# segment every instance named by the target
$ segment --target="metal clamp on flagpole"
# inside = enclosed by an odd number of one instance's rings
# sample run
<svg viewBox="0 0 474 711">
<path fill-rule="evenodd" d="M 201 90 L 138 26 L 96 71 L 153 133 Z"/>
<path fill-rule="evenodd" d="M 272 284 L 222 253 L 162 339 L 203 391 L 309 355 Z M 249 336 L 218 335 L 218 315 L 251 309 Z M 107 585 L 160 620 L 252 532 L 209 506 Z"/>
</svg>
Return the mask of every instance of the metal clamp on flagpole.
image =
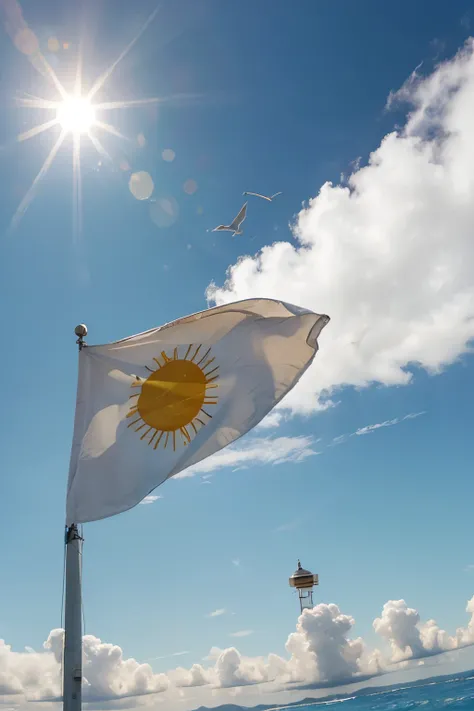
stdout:
<svg viewBox="0 0 474 711">
<path fill-rule="evenodd" d="M 72 524 L 73 525 L 66 527 L 65 542 L 66 546 L 74 540 L 84 541 L 84 539 L 79 533 L 78 528 L 76 524 Z"/>
</svg>

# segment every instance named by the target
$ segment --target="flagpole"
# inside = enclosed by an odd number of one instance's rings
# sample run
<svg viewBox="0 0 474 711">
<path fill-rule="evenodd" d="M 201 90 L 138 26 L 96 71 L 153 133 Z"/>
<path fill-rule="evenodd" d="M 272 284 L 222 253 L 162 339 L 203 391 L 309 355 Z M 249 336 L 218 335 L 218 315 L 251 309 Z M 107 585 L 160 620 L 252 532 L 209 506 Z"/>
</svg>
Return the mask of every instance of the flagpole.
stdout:
<svg viewBox="0 0 474 711">
<path fill-rule="evenodd" d="M 66 531 L 66 572 L 65 595 L 65 627 L 63 673 L 63 711 L 81 711 L 82 701 L 82 632 L 81 577 L 82 540 L 76 525 L 72 524 Z"/>
<path fill-rule="evenodd" d="M 82 581 L 82 544 L 83 540 L 75 523 L 67 527 L 65 540 L 66 548 L 65 601 L 64 655 L 63 662 L 63 711 L 81 711 L 82 705 Z M 87 327 L 82 324 L 75 328 L 75 333 L 78 338 L 77 342 L 80 352 L 84 345 L 84 338 L 87 334 Z"/>
</svg>

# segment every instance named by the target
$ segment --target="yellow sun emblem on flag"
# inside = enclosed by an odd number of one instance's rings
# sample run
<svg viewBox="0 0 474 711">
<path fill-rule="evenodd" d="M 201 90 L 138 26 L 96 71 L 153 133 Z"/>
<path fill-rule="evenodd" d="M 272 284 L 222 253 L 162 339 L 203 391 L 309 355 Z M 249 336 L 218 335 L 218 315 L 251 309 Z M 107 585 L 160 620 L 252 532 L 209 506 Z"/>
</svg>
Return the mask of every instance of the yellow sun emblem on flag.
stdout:
<svg viewBox="0 0 474 711">
<path fill-rule="evenodd" d="M 146 367 L 151 373 L 147 379 L 137 378 L 130 387 L 141 390 L 130 396 L 133 402 L 127 415 L 131 420 L 127 428 L 135 427 L 136 432 L 145 430 L 139 437 L 157 450 L 161 443 L 165 449 L 172 442 L 173 450 L 176 451 L 178 433 L 178 444 L 187 445 L 198 432 L 213 416 L 207 411 L 219 401 L 217 395 L 211 396 L 209 392 L 218 387 L 217 383 L 219 366 L 215 364 L 215 358 L 211 354 L 211 347 L 204 352 L 202 344 L 198 345 L 190 344 L 183 358 L 179 354 L 179 347 L 174 348 L 172 357 L 162 350 L 160 357 L 153 358 L 156 368 Z"/>
</svg>

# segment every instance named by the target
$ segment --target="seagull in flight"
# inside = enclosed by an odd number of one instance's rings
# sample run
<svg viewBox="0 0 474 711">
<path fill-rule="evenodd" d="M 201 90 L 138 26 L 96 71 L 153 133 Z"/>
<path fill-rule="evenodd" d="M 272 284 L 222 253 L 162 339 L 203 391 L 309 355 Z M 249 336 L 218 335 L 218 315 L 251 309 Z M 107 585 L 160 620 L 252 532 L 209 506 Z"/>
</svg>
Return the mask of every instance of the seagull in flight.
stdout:
<svg viewBox="0 0 474 711">
<path fill-rule="evenodd" d="M 275 198 L 283 193 L 282 192 L 278 192 L 274 194 L 271 196 L 267 196 L 253 192 L 249 192 L 247 191 L 243 193 L 244 196 L 247 195 L 258 197 L 267 201 L 272 202 L 274 198 Z"/>
<path fill-rule="evenodd" d="M 238 214 L 231 223 L 230 225 L 220 225 L 211 231 L 213 232 L 220 231 L 228 231 L 233 232 L 233 236 L 242 234 L 243 230 L 240 229 L 242 224 L 246 217 L 247 206 L 247 202 L 245 202 Z"/>
</svg>

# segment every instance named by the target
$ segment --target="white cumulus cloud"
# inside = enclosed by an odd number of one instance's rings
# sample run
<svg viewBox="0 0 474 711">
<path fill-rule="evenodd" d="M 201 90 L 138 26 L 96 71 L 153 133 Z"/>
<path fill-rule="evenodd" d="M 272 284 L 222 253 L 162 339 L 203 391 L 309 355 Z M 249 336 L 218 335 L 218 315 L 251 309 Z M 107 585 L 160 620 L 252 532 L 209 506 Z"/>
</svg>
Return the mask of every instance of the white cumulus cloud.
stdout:
<svg viewBox="0 0 474 711">
<path fill-rule="evenodd" d="M 355 620 L 349 615 L 343 614 L 336 604 L 319 604 L 311 610 L 304 610 L 297 623 L 297 630 L 289 636 L 286 647 L 291 656 L 285 670 L 290 680 L 308 683 L 320 683 L 351 679 L 355 677 L 379 672 L 378 653 L 370 656 L 361 637 L 354 640 L 349 637 Z"/>
<path fill-rule="evenodd" d="M 91 635 L 85 635 L 83 639 L 83 652 L 84 656 L 83 673 L 85 679 L 84 686 L 84 700 L 100 701 L 128 696 L 138 696 L 146 694 L 163 692 L 169 687 L 169 681 L 166 675 L 153 673 L 151 666 L 147 663 L 141 664 L 132 658 L 124 659 L 122 650 L 119 646 L 103 642 L 99 639 Z"/>
<path fill-rule="evenodd" d="M 248 438 L 235 445 L 231 445 L 200 462 L 175 475 L 175 479 L 191 477 L 204 472 L 210 472 L 227 467 L 242 468 L 251 465 L 275 465 L 287 462 L 300 462 L 319 453 L 313 448 L 314 442 L 313 438 L 308 436 L 290 436 L 284 437 Z"/>
<path fill-rule="evenodd" d="M 230 268 L 225 286 L 210 285 L 207 298 L 218 304 L 255 296 L 281 299 L 330 315 L 332 321 L 320 336 L 320 351 L 314 364 L 282 404 L 293 411 L 308 412 L 323 406 L 335 391 L 344 386 L 364 387 L 374 383 L 397 385 L 410 383 L 413 363 L 434 375 L 468 351 L 474 331 L 474 242 L 471 229 L 474 222 L 474 135 L 471 118 L 474 110 L 474 44 L 471 39 L 454 59 L 439 66 L 433 74 L 423 79 L 415 75 L 392 100 L 408 101 L 412 108 L 403 129 L 388 134 L 363 167 L 356 166 L 346 186 L 327 183 L 299 214 L 293 227 L 294 242 L 278 242 L 264 248 L 255 256 L 243 257 Z"/>
<path fill-rule="evenodd" d="M 452 637 L 445 631 L 439 628 L 435 620 L 431 619 L 423 623 L 417 610 L 408 606 L 405 600 L 391 600 L 384 604 L 381 617 L 374 619 L 373 626 L 378 634 L 389 642 L 391 649 L 390 662 L 397 662 L 409 659 L 418 659 L 443 652 L 468 646 L 474 644 L 474 596 L 468 601 L 466 610 L 471 616 L 467 626 L 458 628 Z"/>
<path fill-rule="evenodd" d="M 145 505 L 149 505 L 154 503 L 158 500 L 164 498 L 160 495 L 147 495 L 140 503 L 140 504 Z"/>
<path fill-rule="evenodd" d="M 180 667 L 167 673 L 172 683 L 179 688 L 182 687 L 196 687 L 203 686 L 210 683 L 211 679 L 209 674 L 201 664 L 194 664 L 189 670 Z"/>
<path fill-rule="evenodd" d="M 96 703 L 133 696 L 140 696 L 164 692 L 169 686 L 169 678 L 163 674 L 155 674 L 149 664 L 137 662 L 134 658 L 124 658 L 122 650 L 119 646 L 104 642 L 92 635 L 84 635 L 83 640 L 83 701 Z M 24 652 L 15 652 L 0 639 L 0 687 L 4 695 L 14 694 L 17 698 L 31 701 L 36 700 L 58 699 L 61 695 L 61 667 L 64 637 L 63 629 L 54 629 L 44 644 L 44 651 L 38 652 L 31 650 Z"/>
<path fill-rule="evenodd" d="M 284 418 L 282 413 L 276 410 L 274 410 L 267 415 L 257 426 L 255 429 L 267 429 L 276 428 L 282 422 Z"/>
<path fill-rule="evenodd" d="M 468 646 L 474 644 L 474 595 L 467 603 L 466 608 L 466 612 L 471 616 L 469 621 L 466 627 L 461 627 L 456 630 L 456 639 L 457 647 L 461 647 Z"/>
</svg>

